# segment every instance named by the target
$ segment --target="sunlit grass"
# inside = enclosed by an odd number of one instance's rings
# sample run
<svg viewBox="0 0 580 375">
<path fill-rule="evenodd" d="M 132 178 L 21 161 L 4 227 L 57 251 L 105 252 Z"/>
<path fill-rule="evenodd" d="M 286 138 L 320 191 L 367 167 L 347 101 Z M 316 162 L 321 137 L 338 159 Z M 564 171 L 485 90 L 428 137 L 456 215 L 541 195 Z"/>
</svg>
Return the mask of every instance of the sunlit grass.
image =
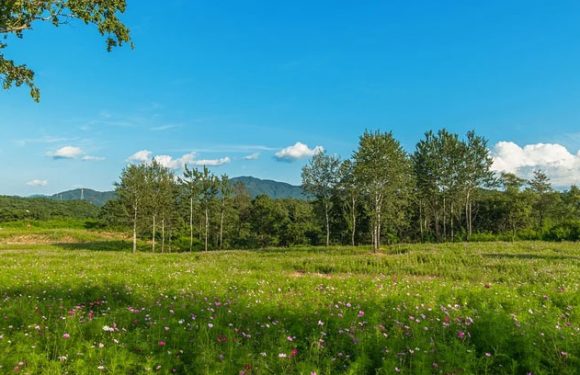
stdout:
<svg viewBox="0 0 580 375">
<path fill-rule="evenodd" d="M 174 254 L 131 253 L 118 251 L 97 252 L 99 241 L 89 241 L 85 251 L 80 244 L 1 245 L 0 259 L 0 372 L 43 373 L 108 373 L 295 374 L 383 374 L 402 373 L 575 374 L 580 370 L 580 292 L 580 248 L 575 243 L 489 243 L 393 246 L 376 255 L 367 248 L 314 248 Z M 102 239 L 103 245 L 119 239 Z"/>
</svg>

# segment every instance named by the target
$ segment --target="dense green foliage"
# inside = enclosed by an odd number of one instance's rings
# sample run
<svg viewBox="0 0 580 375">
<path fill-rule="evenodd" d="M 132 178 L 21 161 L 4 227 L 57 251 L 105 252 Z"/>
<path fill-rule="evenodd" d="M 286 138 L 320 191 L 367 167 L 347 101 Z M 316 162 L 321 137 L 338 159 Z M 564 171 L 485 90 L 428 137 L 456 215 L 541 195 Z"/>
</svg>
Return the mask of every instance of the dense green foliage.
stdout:
<svg viewBox="0 0 580 375">
<path fill-rule="evenodd" d="M 46 198 L 27 198 L 0 196 L 0 223 L 10 221 L 15 221 L 22 220 L 26 221 L 35 220 L 45 220 L 57 218 L 84 219 L 98 217 L 99 208 L 85 201 L 58 201 Z"/>
<path fill-rule="evenodd" d="M 374 254 L 367 248 L 330 248 L 170 254 L 96 252 L 69 249 L 113 249 L 109 242 L 130 251 L 130 241 L 124 246 L 105 236 L 96 247 L 94 241 L 39 246 L 30 244 L 0 246 L 0 373 L 82 373 L 133 374 L 151 372 L 166 374 L 461 374 L 577 374 L 580 367 L 580 284 L 580 256 L 577 245 L 534 242 L 389 246 L 386 251 Z"/>
<path fill-rule="evenodd" d="M 414 154 L 408 155 L 390 132 L 366 132 L 361 136 L 359 146 L 351 159 L 343 160 L 323 152 L 316 155 L 302 170 L 303 188 L 312 200 L 283 199 L 275 200 L 263 194 L 252 198 L 242 181 L 232 181 L 225 175 L 218 178 L 207 167 L 201 170 L 185 168 L 183 176 L 174 176 L 173 172 L 156 162 L 130 165 L 124 169 L 117 187 L 117 199 L 108 202 L 100 212 L 102 226 L 121 229 L 133 228 L 134 249 L 138 239 L 150 239 L 151 250 L 170 251 L 254 248 L 258 247 L 345 244 L 372 244 L 376 252 L 382 243 L 511 240 L 580 240 L 580 190 L 574 186 L 563 192 L 553 190 L 545 174 L 538 169 L 529 182 L 511 174 L 496 175 L 491 169 L 492 160 L 485 139 L 470 131 L 463 140 L 458 135 L 442 130 L 436 133 L 428 132 L 418 144 Z"/>
</svg>

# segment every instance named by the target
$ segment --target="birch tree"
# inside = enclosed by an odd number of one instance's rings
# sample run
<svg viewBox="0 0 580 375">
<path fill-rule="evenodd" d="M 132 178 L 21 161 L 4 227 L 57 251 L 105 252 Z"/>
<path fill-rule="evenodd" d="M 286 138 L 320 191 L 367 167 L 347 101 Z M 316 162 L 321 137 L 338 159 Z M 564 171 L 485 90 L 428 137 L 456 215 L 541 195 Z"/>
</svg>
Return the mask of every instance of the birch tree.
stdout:
<svg viewBox="0 0 580 375">
<path fill-rule="evenodd" d="M 340 161 L 338 157 L 326 154 L 324 151 L 316 154 L 302 170 L 302 184 L 304 191 L 314 196 L 322 207 L 326 231 L 326 246 L 330 246 L 330 212 L 332 208 L 332 196 L 339 181 L 339 177 Z"/>
<path fill-rule="evenodd" d="M 351 236 L 351 245 L 356 247 L 357 216 L 357 206 L 359 203 L 359 190 L 354 171 L 354 163 L 350 160 L 344 160 L 340 167 L 340 173 L 338 191 L 341 196 L 339 198 L 342 203 L 343 201 L 343 207 L 344 217 Z"/>
<path fill-rule="evenodd" d="M 216 176 L 210 172 L 208 168 L 204 166 L 201 172 L 200 183 L 200 202 L 204 215 L 204 250 L 208 252 L 209 246 L 210 215 L 210 208 L 215 199 L 218 192 L 218 180 Z"/>
<path fill-rule="evenodd" d="M 372 132 L 367 131 L 360 137 L 359 146 L 353 157 L 355 164 L 354 171 L 358 184 L 370 207 L 370 214 L 372 221 L 372 235 L 373 251 L 378 251 L 381 245 L 382 231 L 384 222 L 390 223 L 393 227 L 400 223 L 401 215 L 408 202 L 412 179 L 410 162 L 407 155 L 400 144 L 393 136 L 391 132 L 382 132 L 378 131 Z"/>
<path fill-rule="evenodd" d="M 228 176 L 225 174 L 220 177 L 219 183 L 220 205 L 219 239 L 219 243 L 218 245 L 220 249 L 223 249 L 224 241 L 224 222 L 225 218 L 232 196 L 233 192 L 233 188 L 230 181 Z"/>
<path fill-rule="evenodd" d="M 185 194 L 186 199 L 189 203 L 189 216 L 188 220 L 189 226 L 189 252 L 193 251 L 194 225 L 194 206 L 200 203 L 201 195 L 201 182 L 203 175 L 200 171 L 195 168 L 189 169 L 188 165 L 185 165 L 183 177 L 178 178 Z"/>
<path fill-rule="evenodd" d="M 132 250 L 134 254 L 137 249 L 137 239 L 138 221 L 145 202 L 146 184 L 146 167 L 143 163 L 139 165 L 130 165 L 124 168 L 121 175 L 120 182 L 115 184 L 117 196 L 118 196 L 130 218 L 132 226 L 132 237 L 133 245 Z"/>
</svg>

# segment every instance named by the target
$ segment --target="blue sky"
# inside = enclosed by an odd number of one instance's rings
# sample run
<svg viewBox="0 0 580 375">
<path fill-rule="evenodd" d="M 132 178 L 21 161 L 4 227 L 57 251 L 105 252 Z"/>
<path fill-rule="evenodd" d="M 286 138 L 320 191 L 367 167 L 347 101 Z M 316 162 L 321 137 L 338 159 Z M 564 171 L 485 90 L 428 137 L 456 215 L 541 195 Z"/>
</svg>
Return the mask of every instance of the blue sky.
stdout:
<svg viewBox="0 0 580 375">
<path fill-rule="evenodd" d="M 300 169 L 318 146 L 347 158 L 357 146 L 358 136 L 366 129 L 392 130 L 409 152 L 426 130 L 445 127 L 461 134 L 472 128 L 489 139 L 498 167 L 525 175 L 538 166 L 549 171 L 556 182 L 563 185 L 580 182 L 580 1 L 488 1 L 484 2 L 434 1 L 241 1 L 128 0 L 128 10 L 122 18 L 132 31 L 135 47 L 107 51 L 95 28 L 75 23 L 57 29 L 39 23 L 21 40 L 11 40 L 5 56 L 27 64 L 37 72 L 37 83 L 43 92 L 40 105 L 31 101 L 24 88 L 0 92 L 0 177 L 0 194 L 53 193 L 78 186 L 109 190 L 131 155 L 147 149 L 149 158 L 165 154 L 164 161 L 177 168 L 181 163 L 204 160 L 223 165 L 213 168 L 216 173 L 251 176 L 300 183 Z M 277 159 L 276 153 L 299 142 L 308 146 L 289 149 Z"/>
</svg>

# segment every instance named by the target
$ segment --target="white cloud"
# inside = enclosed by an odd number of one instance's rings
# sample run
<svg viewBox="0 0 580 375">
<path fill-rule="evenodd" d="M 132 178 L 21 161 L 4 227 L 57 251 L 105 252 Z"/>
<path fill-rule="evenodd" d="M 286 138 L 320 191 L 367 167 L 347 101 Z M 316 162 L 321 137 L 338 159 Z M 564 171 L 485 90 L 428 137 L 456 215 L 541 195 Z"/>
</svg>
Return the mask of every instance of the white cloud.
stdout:
<svg viewBox="0 0 580 375">
<path fill-rule="evenodd" d="M 493 169 L 499 172 L 507 172 L 514 173 L 525 178 L 530 178 L 534 169 L 542 169 L 551 178 L 553 185 L 561 187 L 568 186 L 575 184 L 580 184 L 580 150 L 575 154 L 571 153 L 563 146 L 559 144 L 546 144 L 542 143 L 527 145 L 522 147 L 512 142 L 503 141 L 497 143 L 492 150 L 492 155 L 494 160 Z"/>
<path fill-rule="evenodd" d="M 258 160 L 260 157 L 260 153 L 258 152 L 256 152 L 249 155 L 243 157 L 244 160 L 255 161 L 253 160 Z"/>
<path fill-rule="evenodd" d="M 311 149 L 306 145 L 298 141 L 295 145 L 287 147 L 277 152 L 274 156 L 280 161 L 289 161 L 289 162 L 304 158 L 311 157 L 324 151 L 324 148 L 321 146 L 317 146 Z"/>
<path fill-rule="evenodd" d="M 72 146 L 64 146 L 51 153 L 47 154 L 50 156 L 54 159 L 75 159 L 83 155 L 83 152 L 81 148 Z"/>
<path fill-rule="evenodd" d="M 226 158 L 217 159 L 201 160 L 197 160 L 192 164 L 199 166 L 222 166 L 230 163 L 231 161 L 232 160 L 228 157 L 224 157 Z"/>
<path fill-rule="evenodd" d="M 173 159 L 170 155 L 157 155 L 153 159 L 163 166 L 167 168 L 174 169 L 179 169 L 184 168 L 185 165 L 188 165 L 193 163 L 195 159 L 196 154 L 192 152 L 187 154 L 186 154 L 177 159 Z"/>
<path fill-rule="evenodd" d="M 26 185 L 34 187 L 41 187 L 49 185 L 47 180 L 35 179 L 26 183 Z"/>
<path fill-rule="evenodd" d="M 154 160 L 164 167 L 171 169 L 183 169 L 186 165 L 205 166 L 220 166 L 231 163 L 231 159 L 227 157 L 216 159 L 196 160 L 197 154 L 194 152 L 187 153 L 178 158 L 174 158 L 169 155 L 156 155 L 154 156 L 152 152 L 147 150 L 142 150 L 135 153 L 128 158 L 128 162 L 145 163 L 149 163 Z"/>
<path fill-rule="evenodd" d="M 147 150 L 140 150 L 142 151 L 138 151 L 132 155 L 128 158 L 128 161 L 133 162 L 142 162 L 140 163 L 150 162 L 152 159 L 152 152 Z"/>
</svg>

